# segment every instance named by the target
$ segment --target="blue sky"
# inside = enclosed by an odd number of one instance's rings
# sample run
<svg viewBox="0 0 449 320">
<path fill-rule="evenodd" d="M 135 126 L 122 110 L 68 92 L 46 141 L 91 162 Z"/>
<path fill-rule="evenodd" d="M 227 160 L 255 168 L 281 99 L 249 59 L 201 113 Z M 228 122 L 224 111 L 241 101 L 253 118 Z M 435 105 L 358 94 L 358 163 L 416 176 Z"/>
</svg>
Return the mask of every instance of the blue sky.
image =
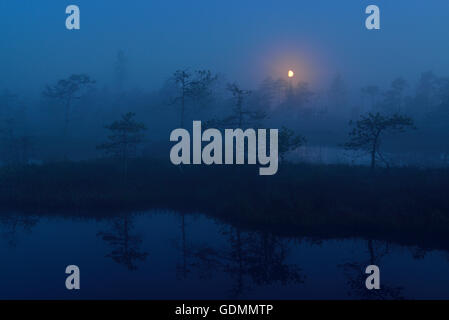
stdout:
<svg viewBox="0 0 449 320">
<path fill-rule="evenodd" d="M 88 72 L 105 84 L 110 80 L 117 50 L 124 49 L 129 59 L 130 82 L 145 89 L 156 88 L 176 69 L 185 67 L 196 68 L 208 68 L 225 74 L 229 78 L 253 87 L 266 76 L 285 76 L 287 68 L 293 68 L 300 79 L 316 84 L 325 83 L 334 73 L 341 72 L 348 81 L 363 84 L 374 82 L 388 83 L 395 76 L 416 77 L 421 71 L 433 70 L 438 74 L 449 75 L 449 42 L 446 37 L 449 27 L 449 0 L 422 1 L 418 0 L 328 1 L 273 1 L 236 1 L 232 0 L 162 1 L 134 0 L 130 1 L 78 0 L 64 1 L 42 0 L 3 0 L 0 4 L 0 87 L 38 89 L 46 83 L 75 72 Z M 364 28 L 365 9 L 368 4 L 377 4 L 381 10 L 381 31 L 369 31 Z M 81 31 L 69 31 L 65 29 L 65 6 L 75 4 L 81 8 Z"/>
</svg>

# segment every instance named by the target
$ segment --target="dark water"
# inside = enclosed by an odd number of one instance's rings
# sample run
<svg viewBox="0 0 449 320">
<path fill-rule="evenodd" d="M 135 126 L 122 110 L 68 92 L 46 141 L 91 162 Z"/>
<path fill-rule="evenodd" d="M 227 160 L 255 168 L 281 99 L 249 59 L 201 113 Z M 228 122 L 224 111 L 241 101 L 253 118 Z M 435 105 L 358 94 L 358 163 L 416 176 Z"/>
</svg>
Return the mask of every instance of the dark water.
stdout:
<svg viewBox="0 0 449 320">
<path fill-rule="evenodd" d="M 227 298 L 269 299 L 398 298 L 449 298 L 449 254 L 442 251 L 424 251 L 414 247 L 407 247 L 375 240 L 357 239 L 324 240 L 303 238 L 284 238 L 265 232 L 245 231 L 216 221 L 203 215 L 182 215 L 165 212 L 152 212 L 138 215 L 126 215 L 107 220 L 27 217 L 15 215 L 3 216 L 0 220 L 0 299 L 33 298 L 45 298 L 204 299 Z M 370 264 L 377 264 L 381 270 L 381 290 L 374 292 L 366 290 L 364 268 Z M 68 291 L 65 287 L 65 267 L 72 264 L 79 266 L 81 271 L 81 291 Z"/>
</svg>

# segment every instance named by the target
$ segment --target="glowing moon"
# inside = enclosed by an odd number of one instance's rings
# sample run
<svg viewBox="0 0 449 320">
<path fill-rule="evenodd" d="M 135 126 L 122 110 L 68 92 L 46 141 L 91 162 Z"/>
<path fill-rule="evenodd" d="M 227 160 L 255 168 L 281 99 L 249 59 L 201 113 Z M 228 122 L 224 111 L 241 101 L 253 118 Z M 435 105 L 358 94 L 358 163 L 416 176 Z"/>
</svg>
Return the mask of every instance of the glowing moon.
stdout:
<svg viewBox="0 0 449 320">
<path fill-rule="evenodd" d="M 288 77 L 290 78 L 294 77 L 294 72 L 291 70 L 289 70 L 288 73 Z"/>
</svg>

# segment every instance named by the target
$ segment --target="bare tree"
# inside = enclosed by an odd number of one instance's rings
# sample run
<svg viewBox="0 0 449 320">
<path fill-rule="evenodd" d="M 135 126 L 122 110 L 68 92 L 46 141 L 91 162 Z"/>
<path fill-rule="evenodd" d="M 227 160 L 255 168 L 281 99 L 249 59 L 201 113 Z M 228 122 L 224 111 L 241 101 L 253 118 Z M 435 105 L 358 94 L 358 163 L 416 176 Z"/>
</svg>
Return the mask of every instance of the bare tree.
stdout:
<svg viewBox="0 0 449 320">
<path fill-rule="evenodd" d="M 378 86 L 374 85 L 369 85 L 362 88 L 361 89 L 362 99 L 365 100 L 365 99 L 369 101 L 369 108 L 372 109 L 373 109 L 377 102 L 377 99 L 380 93 L 380 89 Z"/>
<path fill-rule="evenodd" d="M 214 119 L 210 120 L 205 123 L 205 127 L 226 127 L 233 126 L 238 128 L 242 128 L 248 124 L 260 121 L 266 118 L 266 113 L 261 111 L 252 111 L 245 107 L 246 101 L 251 93 L 251 91 L 241 89 L 236 83 L 228 84 L 227 88 L 230 92 L 234 101 L 234 104 L 231 115 L 221 120 Z"/>
<path fill-rule="evenodd" d="M 233 84 L 228 84 L 227 90 L 228 89 L 231 93 L 232 95 L 235 100 L 234 115 L 232 115 L 229 119 L 228 117 L 228 121 L 232 121 L 236 122 L 239 128 L 241 128 L 243 124 L 244 118 L 246 115 L 250 116 L 250 112 L 245 110 L 243 106 L 244 100 L 245 98 L 251 94 L 251 91 L 241 89 L 236 83 L 231 83 Z"/>
<path fill-rule="evenodd" d="M 408 128 L 415 128 L 412 119 L 407 116 L 396 114 L 389 116 L 385 116 L 378 113 L 375 114 L 369 113 L 365 116 L 361 116 L 359 120 L 354 123 L 350 120 L 350 125 L 355 127 L 353 129 L 349 134 L 350 140 L 344 145 L 347 149 L 367 151 L 371 158 L 371 168 L 375 169 L 376 163 L 376 159 L 379 158 L 386 163 L 386 161 L 380 151 L 381 141 L 383 134 L 387 132 L 391 133 L 396 132 L 396 133 L 403 132 Z"/>
<path fill-rule="evenodd" d="M 404 92 L 408 85 L 404 79 L 399 77 L 392 81 L 390 89 L 384 94 L 384 98 L 382 104 L 382 106 L 386 112 L 394 113 L 403 111 L 402 109 L 404 96 Z"/>
<path fill-rule="evenodd" d="M 93 80 L 91 80 L 89 76 L 84 74 L 72 74 L 69 78 L 60 80 L 53 86 L 47 86 L 43 93 L 45 97 L 59 100 L 63 103 L 65 110 L 64 133 L 65 140 L 67 139 L 68 129 L 70 119 L 70 115 L 72 106 L 74 100 L 80 99 L 84 91 L 92 86 L 96 82 Z M 65 153 L 64 157 L 67 158 L 67 154 Z"/>
<path fill-rule="evenodd" d="M 180 91 L 178 95 L 174 98 L 174 103 L 180 103 L 181 107 L 180 118 L 180 125 L 182 129 L 184 127 L 186 103 L 189 100 L 197 102 L 208 97 L 212 95 L 211 89 L 212 85 L 218 77 L 213 75 L 209 70 L 199 70 L 192 73 L 185 69 L 183 70 L 178 70 L 174 73 L 173 78 L 174 82 L 178 85 Z"/>
</svg>

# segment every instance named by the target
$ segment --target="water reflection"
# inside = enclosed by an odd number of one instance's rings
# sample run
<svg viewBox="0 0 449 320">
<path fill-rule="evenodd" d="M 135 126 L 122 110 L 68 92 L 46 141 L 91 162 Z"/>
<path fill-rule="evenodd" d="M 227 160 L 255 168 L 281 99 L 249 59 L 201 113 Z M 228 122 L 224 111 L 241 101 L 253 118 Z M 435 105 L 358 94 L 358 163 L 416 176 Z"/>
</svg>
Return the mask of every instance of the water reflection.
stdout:
<svg viewBox="0 0 449 320">
<path fill-rule="evenodd" d="M 137 262 L 146 260 L 148 253 L 144 251 L 141 251 L 142 241 L 142 237 L 136 234 L 132 234 L 133 224 L 133 217 L 130 215 L 123 215 L 123 216 L 112 219 L 112 229 L 108 232 L 99 231 L 97 235 L 99 237 L 107 243 L 113 249 L 110 253 L 106 255 L 117 263 L 126 266 L 128 270 L 138 270 Z"/>
<path fill-rule="evenodd" d="M 0 225 L 2 226 L 0 235 L 2 239 L 6 240 L 9 246 L 16 247 L 18 243 L 20 232 L 31 233 L 32 228 L 37 224 L 39 220 L 37 217 L 22 215 L 8 214 L 10 215 L 0 215 Z"/>
<path fill-rule="evenodd" d="M 295 237 L 285 237 L 263 230 L 248 229 L 215 221 L 203 215 L 153 213 L 138 215 L 125 214 L 105 219 L 54 218 L 19 215 L 0 215 L 0 236 L 0 255 L 3 262 L 0 266 L 0 297 L 24 298 L 30 291 L 27 284 L 33 284 L 33 297 L 38 298 L 59 294 L 61 278 L 60 272 L 67 264 L 79 263 L 82 269 L 84 288 L 77 298 L 150 298 L 169 299 L 262 298 L 307 299 L 332 298 L 381 299 L 422 298 L 448 298 L 449 272 L 448 251 L 439 251 L 413 246 L 405 246 L 386 241 L 371 239 L 326 239 L 315 236 L 311 238 L 299 234 Z M 373 264 L 381 267 L 381 290 L 369 290 L 365 289 L 366 267 Z M 23 266 L 31 266 L 46 276 L 36 277 Z M 147 259 L 151 251 L 152 259 Z"/>
<path fill-rule="evenodd" d="M 203 278 L 208 278 L 213 273 L 220 271 L 228 274 L 232 280 L 233 285 L 230 293 L 231 297 L 236 298 L 241 297 L 245 291 L 251 290 L 252 286 L 265 286 L 277 283 L 284 285 L 289 284 L 298 284 L 303 283 L 305 276 L 301 273 L 301 269 L 295 264 L 289 264 L 285 262 L 289 252 L 288 246 L 290 241 L 278 237 L 272 234 L 265 232 L 260 233 L 254 232 L 243 232 L 237 228 L 233 227 L 228 227 L 222 229 L 222 234 L 226 239 L 227 247 L 215 247 L 212 245 L 205 245 L 192 248 L 189 252 L 189 256 L 193 258 L 191 266 L 197 268 Z"/>
<path fill-rule="evenodd" d="M 383 282 L 380 290 L 366 290 L 365 281 L 368 275 L 364 272 L 368 265 L 375 265 L 382 269 L 382 259 L 388 255 L 391 252 L 389 243 L 384 241 L 366 240 L 366 243 L 368 255 L 368 259 L 357 262 L 348 262 L 343 265 L 344 273 L 347 279 L 348 289 L 348 296 L 353 296 L 362 299 L 374 299 L 378 300 L 395 299 L 403 299 L 402 293 L 403 288 L 399 287 L 395 287 Z"/>
<path fill-rule="evenodd" d="M 187 259 L 188 259 L 189 251 L 187 240 L 186 229 L 187 228 L 186 223 L 186 216 L 185 212 L 180 214 L 181 218 L 180 228 L 181 236 L 181 242 L 179 246 L 177 246 L 181 253 L 181 263 L 177 263 L 177 275 L 179 279 L 186 279 L 188 275 L 190 272 Z"/>
</svg>

